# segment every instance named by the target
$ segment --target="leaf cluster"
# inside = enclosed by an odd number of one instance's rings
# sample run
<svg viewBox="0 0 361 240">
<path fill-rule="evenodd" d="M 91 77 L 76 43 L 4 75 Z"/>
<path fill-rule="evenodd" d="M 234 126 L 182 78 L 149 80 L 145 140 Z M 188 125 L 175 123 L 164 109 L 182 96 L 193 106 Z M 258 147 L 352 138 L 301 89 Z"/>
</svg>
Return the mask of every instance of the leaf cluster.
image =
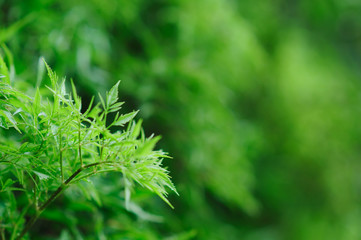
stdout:
<svg viewBox="0 0 361 240">
<path fill-rule="evenodd" d="M 71 92 L 67 92 L 67 83 L 65 79 L 60 80 L 50 67 L 45 63 L 51 83 L 46 89 L 36 89 L 34 97 L 30 97 L 11 86 L 9 73 L 3 60 L 0 57 L 0 126 L 5 134 L 13 129 L 18 132 L 13 139 L 0 138 L 0 200 L 0 226 L 2 238 L 8 236 L 12 239 L 19 239 L 27 233 L 42 212 L 67 188 L 100 173 L 119 172 L 125 188 L 125 205 L 129 206 L 130 197 L 135 183 L 155 193 L 168 204 L 172 206 L 166 197 L 168 188 L 176 192 L 167 171 L 162 165 L 162 160 L 169 157 L 166 153 L 160 150 L 152 150 L 161 137 L 146 137 L 141 126 L 142 121 L 135 122 L 134 118 L 139 111 L 135 111 L 125 114 L 118 114 L 123 103 L 118 101 L 118 92 L 119 82 L 107 93 L 105 98 L 100 96 L 100 104 L 94 105 L 94 97 L 85 109 L 72 81 Z M 27 206 L 23 209 L 18 208 L 18 201 L 25 201 Z M 26 216 L 31 218 L 25 223 Z M 111 113 L 116 113 L 114 117 L 110 117 Z M 118 128 L 115 132 L 114 127 Z"/>
</svg>

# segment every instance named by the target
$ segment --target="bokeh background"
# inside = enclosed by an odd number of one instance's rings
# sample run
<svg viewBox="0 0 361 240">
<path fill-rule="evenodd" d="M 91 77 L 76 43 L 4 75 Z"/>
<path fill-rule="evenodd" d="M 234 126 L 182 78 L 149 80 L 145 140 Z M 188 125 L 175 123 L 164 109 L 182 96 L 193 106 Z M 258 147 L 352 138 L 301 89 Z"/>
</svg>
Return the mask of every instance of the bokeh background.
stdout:
<svg viewBox="0 0 361 240">
<path fill-rule="evenodd" d="M 140 188 L 132 194 L 134 204 L 130 211 L 125 211 L 120 178 L 116 175 L 109 175 L 94 180 L 94 186 L 81 192 L 73 187 L 43 214 L 41 219 L 32 230 L 33 239 L 187 239 L 302 240 L 337 239 L 350 240 L 361 239 L 361 2 L 354 0 L 268 0 L 264 1 L 244 0 L 132 0 L 31 0 L 0 0 L 0 43 L 6 45 L 12 53 L 15 81 L 26 81 L 29 87 L 48 84 L 46 78 L 42 81 L 41 56 L 59 75 L 73 78 L 84 101 L 99 92 L 103 94 L 120 79 L 121 99 L 126 102 L 124 112 L 140 108 L 139 118 L 143 118 L 146 134 L 163 135 L 158 147 L 170 153 L 173 159 L 165 161 L 180 195 L 171 194 L 169 198 L 174 206 L 174 211 L 155 196 Z"/>
</svg>

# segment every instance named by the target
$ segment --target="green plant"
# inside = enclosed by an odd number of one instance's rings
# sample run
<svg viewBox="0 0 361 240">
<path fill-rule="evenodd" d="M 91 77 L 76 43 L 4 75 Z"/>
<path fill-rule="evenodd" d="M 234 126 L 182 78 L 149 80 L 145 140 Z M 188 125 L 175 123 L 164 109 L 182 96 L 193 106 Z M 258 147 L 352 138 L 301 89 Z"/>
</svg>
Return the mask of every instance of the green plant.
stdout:
<svg viewBox="0 0 361 240">
<path fill-rule="evenodd" d="M 73 83 L 71 82 L 72 93 L 67 93 L 65 79 L 60 81 L 56 75 L 45 62 L 51 84 L 47 89 L 36 89 L 34 97 L 30 97 L 26 94 L 12 86 L 9 72 L 4 60 L 0 57 L 0 172 L 0 238 L 20 239 L 27 234 L 42 212 L 70 186 L 78 184 L 82 181 L 90 181 L 90 177 L 101 173 L 120 172 L 124 183 L 124 194 L 125 206 L 128 206 L 132 190 L 136 183 L 154 192 L 168 204 L 172 206 L 166 198 L 166 187 L 177 192 L 168 175 L 168 171 L 162 166 L 162 159 L 169 156 L 161 150 L 152 150 L 160 138 L 151 136 L 146 138 L 141 126 L 142 121 L 134 122 L 134 118 L 138 111 L 120 115 L 119 111 L 123 103 L 118 101 L 118 90 L 119 82 L 107 92 L 105 99 L 99 94 L 100 104 L 93 106 L 94 98 L 90 102 L 89 106 L 85 109 Z"/>
</svg>

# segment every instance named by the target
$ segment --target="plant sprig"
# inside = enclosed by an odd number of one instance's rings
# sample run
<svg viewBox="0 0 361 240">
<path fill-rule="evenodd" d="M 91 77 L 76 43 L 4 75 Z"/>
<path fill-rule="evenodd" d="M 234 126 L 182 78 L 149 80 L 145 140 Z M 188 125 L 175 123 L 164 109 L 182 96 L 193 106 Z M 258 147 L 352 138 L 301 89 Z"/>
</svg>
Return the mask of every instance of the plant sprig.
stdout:
<svg viewBox="0 0 361 240">
<path fill-rule="evenodd" d="M 48 97 L 44 97 L 43 93 L 46 89 L 36 89 L 35 96 L 31 97 L 18 91 L 10 85 L 9 74 L 1 58 L 0 79 L 0 127 L 8 130 L 12 128 L 16 129 L 19 135 L 19 141 L 0 141 L 0 193 L 4 198 L 11 210 L 0 215 L 0 229 L 5 229 L 1 234 L 9 234 L 12 239 L 20 239 L 27 234 L 42 212 L 70 186 L 95 175 L 115 171 L 121 173 L 125 188 L 125 203 L 128 207 L 133 185 L 137 183 L 155 193 L 172 207 L 167 198 L 167 188 L 176 191 L 167 171 L 162 165 L 162 160 L 169 157 L 166 153 L 160 150 L 152 150 L 160 138 L 151 136 L 146 138 L 141 126 L 142 121 L 133 121 L 138 111 L 125 114 L 118 114 L 124 102 L 118 102 L 118 92 L 119 82 L 106 93 L 105 99 L 100 96 L 101 104 L 93 106 L 94 97 L 87 109 L 83 109 L 81 98 L 77 94 L 75 86 L 71 81 L 72 93 L 67 92 L 65 79 L 60 80 L 50 67 L 45 63 L 51 84 L 48 88 Z M 17 208 L 15 192 L 20 191 L 25 195 L 28 202 L 28 207 L 21 210 Z M 26 223 L 25 216 L 30 216 L 29 209 L 33 209 L 34 213 Z M 119 126 L 119 131 L 112 132 L 109 127 Z M 109 113 L 116 113 L 115 117 L 109 122 Z"/>
</svg>

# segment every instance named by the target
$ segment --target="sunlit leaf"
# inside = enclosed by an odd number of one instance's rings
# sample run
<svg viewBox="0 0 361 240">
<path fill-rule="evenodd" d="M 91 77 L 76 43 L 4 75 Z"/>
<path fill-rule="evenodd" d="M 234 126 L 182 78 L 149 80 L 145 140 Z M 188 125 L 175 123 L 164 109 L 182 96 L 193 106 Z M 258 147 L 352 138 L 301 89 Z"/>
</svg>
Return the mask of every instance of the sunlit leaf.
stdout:
<svg viewBox="0 0 361 240">
<path fill-rule="evenodd" d="M 113 123 L 113 125 L 119 126 L 123 126 L 127 123 L 131 121 L 136 116 L 139 111 L 135 111 L 133 112 L 119 116 Z"/>
</svg>

